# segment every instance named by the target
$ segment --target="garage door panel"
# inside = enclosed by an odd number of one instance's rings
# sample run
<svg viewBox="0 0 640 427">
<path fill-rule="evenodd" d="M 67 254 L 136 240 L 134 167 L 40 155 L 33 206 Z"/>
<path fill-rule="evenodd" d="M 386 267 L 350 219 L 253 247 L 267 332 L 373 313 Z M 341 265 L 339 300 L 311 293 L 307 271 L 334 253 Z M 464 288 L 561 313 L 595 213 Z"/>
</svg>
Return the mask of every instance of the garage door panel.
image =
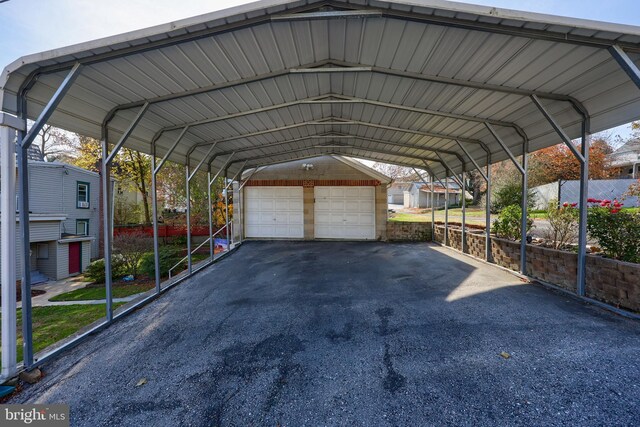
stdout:
<svg viewBox="0 0 640 427">
<path fill-rule="evenodd" d="M 304 208 L 303 204 L 304 206 L 303 200 L 294 200 L 290 199 L 288 202 L 288 210 L 291 211 L 300 211 L 302 212 Z"/>
<path fill-rule="evenodd" d="M 315 237 L 320 238 L 345 239 L 375 239 L 375 196 L 374 187 L 315 187 L 314 191 L 316 200 L 314 209 L 315 215 L 314 221 Z"/>
<path fill-rule="evenodd" d="M 245 195 L 246 199 L 246 213 L 245 217 L 246 233 L 247 238 L 304 238 L 303 193 L 302 187 L 256 187 L 248 187 Z"/>
<path fill-rule="evenodd" d="M 316 211 L 331 211 L 331 204 L 329 200 L 317 198 L 316 199 L 315 207 Z"/>
</svg>

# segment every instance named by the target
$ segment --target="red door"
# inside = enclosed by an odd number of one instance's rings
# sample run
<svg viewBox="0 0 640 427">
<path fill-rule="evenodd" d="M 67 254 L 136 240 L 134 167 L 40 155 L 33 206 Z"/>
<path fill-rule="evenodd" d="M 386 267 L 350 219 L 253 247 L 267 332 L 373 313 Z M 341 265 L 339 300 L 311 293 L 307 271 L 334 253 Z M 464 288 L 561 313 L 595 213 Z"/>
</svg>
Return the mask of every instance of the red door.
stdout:
<svg viewBox="0 0 640 427">
<path fill-rule="evenodd" d="M 80 273 L 81 255 L 81 242 L 73 242 L 69 244 L 69 274 L 73 274 Z"/>
</svg>

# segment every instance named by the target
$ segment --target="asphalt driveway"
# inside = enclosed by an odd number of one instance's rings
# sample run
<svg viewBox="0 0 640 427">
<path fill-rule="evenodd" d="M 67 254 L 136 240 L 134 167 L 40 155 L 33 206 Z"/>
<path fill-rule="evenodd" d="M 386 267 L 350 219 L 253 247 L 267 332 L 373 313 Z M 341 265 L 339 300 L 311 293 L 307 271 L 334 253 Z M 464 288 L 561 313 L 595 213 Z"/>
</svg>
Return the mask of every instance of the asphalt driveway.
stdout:
<svg viewBox="0 0 640 427">
<path fill-rule="evenodd" d="M 38 384 L 27 388 L 11 402 L 70 403 L 73 426 L 128 425 L 133 426 L 302 425 L 631 425 L 638 422 L 640 411 L 640 322 L 625 319 L 540 287 L 524 283 L 509 274 L 439 247 L 423 244 L 308 242 L 247 242 L 237 252 L 44 367 L 47 376 Z M 145 385 L 135 386 L 144 377 Z"/>
</svg>

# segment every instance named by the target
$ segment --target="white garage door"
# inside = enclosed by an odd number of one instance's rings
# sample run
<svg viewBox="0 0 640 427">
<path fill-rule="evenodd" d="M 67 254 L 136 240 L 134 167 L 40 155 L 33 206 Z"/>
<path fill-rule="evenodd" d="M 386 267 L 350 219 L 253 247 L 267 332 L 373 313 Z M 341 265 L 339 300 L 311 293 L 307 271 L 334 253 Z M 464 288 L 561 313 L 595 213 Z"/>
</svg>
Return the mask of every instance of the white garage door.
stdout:
<svg viewBox="0 0 640 427">
<path fill-rule="evenodd" d="M 375 188 L 370 186 L 366 187 L 333 187 L 317 186 L 315 191 L 314 227 L 316 238 L 349 239 L 375 239 Z"/>
<path fill-rule="evenodd" d="M 246 229 L 245 234 L 247 238 L 304 238 L 303 200 L 303 188 L 291 186 L 283 187 L 255 187 L 245 187 L 245 223 Z"/>
</svg>

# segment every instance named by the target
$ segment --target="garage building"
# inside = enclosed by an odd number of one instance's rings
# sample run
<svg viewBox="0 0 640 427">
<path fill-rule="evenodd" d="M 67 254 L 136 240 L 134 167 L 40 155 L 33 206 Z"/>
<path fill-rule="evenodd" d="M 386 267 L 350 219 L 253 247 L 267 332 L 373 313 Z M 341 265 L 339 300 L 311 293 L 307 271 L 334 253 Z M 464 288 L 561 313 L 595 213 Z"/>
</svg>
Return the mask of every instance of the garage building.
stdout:
<svg viewBox="0 0 640 427">
<path fill-rule="evenodd" d="M 340 156 L 321 156 L 272 166 L 255 171 L 246 171 L 241 183 L 235 186 L 234 200 L 241 200 L 234 214 L 235 222 L 235 239 L 305 239 L 384 240 L 386 235 L 387 207 L 387 188 L 391 179 L 357 161 Z"/>
</svg>

